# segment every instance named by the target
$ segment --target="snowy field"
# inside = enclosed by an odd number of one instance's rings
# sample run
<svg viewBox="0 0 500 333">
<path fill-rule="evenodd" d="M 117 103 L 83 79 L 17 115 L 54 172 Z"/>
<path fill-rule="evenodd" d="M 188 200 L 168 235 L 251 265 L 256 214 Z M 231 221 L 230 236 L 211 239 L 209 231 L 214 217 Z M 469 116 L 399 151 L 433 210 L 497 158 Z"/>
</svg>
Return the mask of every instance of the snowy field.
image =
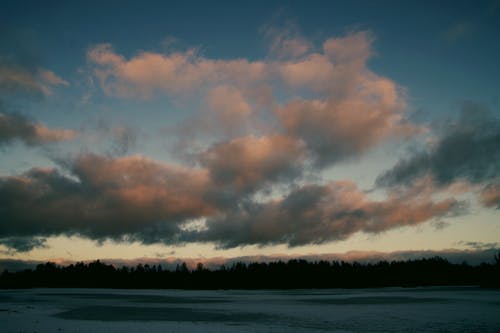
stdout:
<svg viewBox="0 0 500 333">
<path fill-rule="evenodd" d="M 326 290 L 202 291 L 156 290 L 69 289 L 0 290 L 0 332 L 205 332 L 430 332 L 500 332 L 500 291 L 466 287 L 456 288 L 398 288 L 349 290 L 335 289 Z"/>
</svg>

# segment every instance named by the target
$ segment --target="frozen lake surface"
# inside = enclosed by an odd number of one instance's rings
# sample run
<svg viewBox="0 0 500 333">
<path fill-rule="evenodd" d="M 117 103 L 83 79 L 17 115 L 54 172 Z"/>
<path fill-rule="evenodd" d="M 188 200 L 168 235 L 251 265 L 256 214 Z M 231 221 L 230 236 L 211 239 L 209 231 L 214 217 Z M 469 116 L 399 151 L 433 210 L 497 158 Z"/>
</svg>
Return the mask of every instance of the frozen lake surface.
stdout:
<svg viewBox="0 0 500 333">
<path fill-rule="evenodd" d="M 411 332 L 500 332 L 500 291 L 468 287 L 396 288 L 347 290 L 339 289 L 313 290 L 266 290 L 250 291 L 238 290 L 216 291 L 155 290 L 87 289 L 56 289 L 0 290 L 0 332 L 207 332 Z"/>
</svg>

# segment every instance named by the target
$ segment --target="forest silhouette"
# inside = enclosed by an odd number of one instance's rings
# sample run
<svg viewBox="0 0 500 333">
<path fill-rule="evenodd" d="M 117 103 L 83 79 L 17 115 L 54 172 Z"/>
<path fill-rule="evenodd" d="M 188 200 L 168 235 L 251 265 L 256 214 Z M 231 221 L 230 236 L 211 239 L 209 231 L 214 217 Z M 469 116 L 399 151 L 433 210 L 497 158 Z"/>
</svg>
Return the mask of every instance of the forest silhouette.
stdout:
<svg viewBox="0 0 500 333">
<path fill-rule="evenodd" d="M 41 287 L 60 288 L 115 288 L 160 289 L 284 289 L 307 288 L 356 288 L 440 286 L 477 285 L 484 287 L 500 288 L 500 250 L 495 256 L 495 263 L 484 263 L 473 266 L 466 263 L 456 264 L 440 257 L 436 257 L 403 261 L 380 261 L 376 263 L 367 263 L 336 261 L 319 261 L 311 262 L 299 259 L 266 263 L 251 263 L 237 262 L 228 267 L 223 265 L 216 269 L 208 269 L 200 262 L 195 269 L 189 269 L 185 263 L 179 264 L 174 270 L 165 269 L 160 265 L 139 264 L 134 267 L 115 267 L 97 260 L 89 263 L 80 262 L 66 266 L 59 266 L 51 262 L 37 265 L 35 269 L 28 269 L 16 272 L 4 271 L 0 277 L 0 288 L 37 288 Z"/>
</svg>

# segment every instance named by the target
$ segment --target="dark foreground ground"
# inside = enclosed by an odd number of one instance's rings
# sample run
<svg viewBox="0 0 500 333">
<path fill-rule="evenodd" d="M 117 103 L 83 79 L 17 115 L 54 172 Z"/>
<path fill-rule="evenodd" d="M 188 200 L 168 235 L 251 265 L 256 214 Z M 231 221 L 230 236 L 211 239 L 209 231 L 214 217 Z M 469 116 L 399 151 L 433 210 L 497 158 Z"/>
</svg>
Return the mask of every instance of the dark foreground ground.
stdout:
<svg viewBox="0 0 500 333">
<path fill-rule="evenodd" d="M 221 290 L 217 291 L 90 289 L 52 289 L 0 290 L 0 332 L 229 332 L 452 332 L 500 332 L 500 290 L 470 287 L 428 287 L 421 288 L 337 289 L 309 290 L 305 289 L 285 290 Z"/>
</svg>

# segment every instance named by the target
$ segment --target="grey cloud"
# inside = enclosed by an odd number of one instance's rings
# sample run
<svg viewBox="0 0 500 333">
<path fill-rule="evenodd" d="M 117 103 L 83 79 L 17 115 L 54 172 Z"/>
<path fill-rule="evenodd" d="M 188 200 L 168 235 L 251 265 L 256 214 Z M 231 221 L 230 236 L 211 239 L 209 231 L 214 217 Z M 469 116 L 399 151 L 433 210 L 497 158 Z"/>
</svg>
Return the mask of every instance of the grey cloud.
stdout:
<svg viewBox="0 0 500 333">
<path fill-rule="evenodd" d="M 76 132 L 70 130 L 56 129 L 50 129 L 40 124 L 33 122 L 22 115 L 18 114 L 11 114 L 0 112 L 0 146 L 3 144 L 7 144 L 15 140 L 19 140 L 28 145 L 41 145 L 50 142 L 70 140 L 76 136 Z"/>
<path fill-rule="evenodd" d="M 26 269 L 32 269 L 36 267 L 36 265 L 41 263 L 43 262 L 37 261 L 10 259 L 0 259 L 0 271 L 2 272 L 6 270 L 11 272 L 22 271 Z"/>
<path fill-rule="evenodd" d="M 483 205 L 487 207 L 495 207 L 500 210 L 500 180 L 499 180 L 495 182 L 487 185 L 483 188 L 480 194 L 480 200 Z"/>
<path fill-rule="evenodd" d="M 37 142 L 37 138 L 36 129 L 33 123 L 26 118 L 21 115 L 17 114 L 12 114 L 0 113 L 0 144 L 4 142 L 4 144 L 16 139 L 20 139 L 24 141 L 29 144 L 33 144 Z"/>
<path fill-rule="evenodd" d="M 15 252 L 26 252 L 31 250 L 35 248 L 46 247 L 46 239 L 39 237 L 6 237 L 4 238 L 0 238 L 0 244 L 8 248 L 8 253 Z"/>
<path fill-rule="evenodd" d="M 186 241 L 213 241 L 223 248 L 229 248 L 253 244 L 266 245 L 283 243 L 293 246 L 324 243 L 330 241 L 345 239 L 357 232 L 377 233 L 406 225 L 414 225 L 445 216 L 460 208 L 460 203 L 453 199 L 446 199 L 435 203 L 424 197 L 401 200 L 393 198 L 383 201 L 372 201 L 351 182 L 337 182 L 324 185 L 309 185 L 296 189 L 281 200 L 275 200 L 263 203 L 249 202 L 242 202 L 237 209 L 226 212 L 214 218 L 209 218 L 206 223 L 207 230 L 185 233 Z"/>
<path fill-rule="evenodd" d="M 500 242 L 491 242 L 485 243 L 487 242 L 467 241 L 462 241 L 458 242 L 459 245 L 463 245 L 474 250 L 484 250 L 491 249 L 500 248 Z"/>
<path fill-rule="evenodd" d="M 119 155 L 124 155 L 136 146 L 137 140 L 137 134 L 135 130 L 129 127 L 121 126 L 123 127 L 113 127 L 111 130 L 113 146 L 112 150 L 114 154 Z"/>
<path fill-rule="evenodd" d="M 455 122 L 445 127 L 435 143 L 426 150 L 417 151 L 402 159 L 391 169 L 379 176 L 376 182 L 379 186 L 407 185 L 426 175 L 431 175 L 438 185 L 448 185 L 458 180 L 463 180 L 476 184 L 489 182 L 500 176 L 500 120 L 484 107 L 476 104 L 465 103 L 460 118 Z"/>
<path fill-rule="evenodd" d="M 153 162 L 137 156 L 117 159 L 111 159 L 96 155 L 84 155 L 67 164 L 68 177 L 53 169 L 34 169 L 22 175 L 10 177 L 0 177 L 0 238 L 13 239 L 65 234 L 67 235 L 78 234 L 94 239 L 111 238 L 121 240 L 137 238 L 146 239 L 153 238 L 166 240 L 172 238 L 178 230 L 178 224 L 187 219 L 207 215 L 212 211 L 210 205 L 203 201 L 202 196 L 207 181 L 203 171 L 192 170 Z M 17 245 L 12 241 L 4 244 Z"/>
<path fill-rule="evenodd" d="M 390 196 L 384 201 L 372 201 L 351 182 L 337 182 L 324 185 L 308 185 L 297 188 L 281 199 L 273 199 L 266 202 L 257 202 L 236 188 L 226 194 L 232 205 L 221 205 L 220 198 L 226 189 L 212 179 L 208 169 L 194 169 L 160 163 L 138 156 L 111 158 L 90 154 L 85 154 L 65 163 L 64 174 L 54 169 L 33 169 L 22 175 L 0 178 L 0 238 L 13 240 L 3 243 L 22 249 L 14 240 L 59 235 L 79 235 L 96 240 L 112 239 L 120 241 L 139 241 L 145 243 L 215 242 L 225 248 L 252 244 L 263 245 L 284 243 L 291 246 L 322 243 L 346 238 L 357 232 L 377 233 L 402 226 L 418 224 L 454 213 L 462 206 L 452 198 L 434 202 L 424 195 Z M 206 228 L 184 229 L 184 223 L 200 218 L 206 218 Z M 32 240 L 33 246 L 41 245 Z"/>
</svg>

